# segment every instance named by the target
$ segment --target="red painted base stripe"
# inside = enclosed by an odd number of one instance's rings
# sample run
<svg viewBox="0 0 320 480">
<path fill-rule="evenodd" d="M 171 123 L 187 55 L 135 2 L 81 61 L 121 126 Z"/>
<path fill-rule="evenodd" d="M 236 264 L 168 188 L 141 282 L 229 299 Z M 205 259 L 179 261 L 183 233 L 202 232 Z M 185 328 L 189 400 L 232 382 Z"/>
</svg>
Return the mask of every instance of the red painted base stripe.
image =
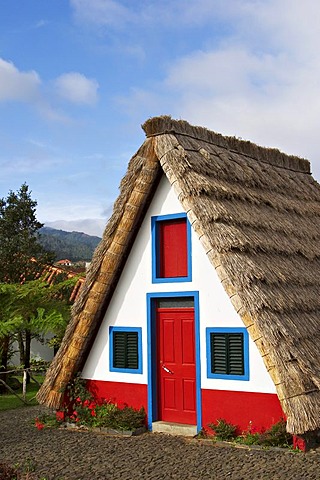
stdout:
<svg viewBox="0 0 320 480">
<path fill-rule="evenodd" d="M 273 394 L 211 390 L 203 389 L 201 393 L 202 399 L 202 425 L 205 429 L 209 423 L 214 423 L 219 419 L 223 419 L 228 422 L 237 425 L 239 432 L 246 431 L 250 428 L 252 432 L 258 432 L 263 431 L 271 426 L 285 416 L 282 410 L 277 395 Z M 92 380 L 88 380 L 88 387 L 97 399 L 115 402 L 119 405 L 127 404 L 138 409 L 143 406 L 147 413 L 148 397 L 147 399 L 148 390 L 146 385 L 116 382 L 111 382 Z"/>
<path fill-rule="evenodd" d="M 205 429 L 209 423 L 214 423 L 219 419 L 223 419 L 230 423 L 237 425 L 240 432 L 247 431 L 249 427 L 253 433 L 265 430 L 285 416 L 283 412 L 278 398 L 276 394 L 272 394 L 248 392 L 220 391 L 221 390 L 202 390 L 202 424 Z"/>
<path fill-rule="evenodd" d="M 105 400 L 117 403 L 119 406 L 126 404 L 135 408 L 139 409 L 143 406 L 146 412 L 148 403 L 147 398 L 147 385 L 143 384 L 137 384 L 114 382 L 110 382 L 94 380 L 88 380 L 87 383 L 88 388 L 98 400 Z"/>
</svg>

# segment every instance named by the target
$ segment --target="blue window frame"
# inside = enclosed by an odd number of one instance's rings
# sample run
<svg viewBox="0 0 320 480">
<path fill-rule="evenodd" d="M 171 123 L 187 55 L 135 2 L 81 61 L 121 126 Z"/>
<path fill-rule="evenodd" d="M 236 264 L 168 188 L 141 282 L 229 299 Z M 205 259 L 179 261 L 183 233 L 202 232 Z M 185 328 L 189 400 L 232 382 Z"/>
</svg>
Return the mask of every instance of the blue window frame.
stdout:
<svg viewBox="0 0 320 480">
<path fill-rule="evenodd" d="M 139 327 L 136 328 L 132 327 L 119 327 L 111 326 L 109 329 L 109 338 L 110 342 L 109 355 L 109 359 L 110 371 L 115 372 L 142 374 L 142 329 Z"/>
<path fill-rule="evenodd" d="M 185 213 L 178 213 L 176 214 L 171 214 L 151 217 L 152 252 L 152 282 L 155 283 L 191 282 L 192 281 L 191 240 L 191 226 Z M 161 260 L 162 262 L 160 251 L 161 251 L 160 238 L 161 225 L 165 223 L 173 222 L 176 220 L 186 220 L 186 243 L 187 241 L 186 250 L 186 262 L 187 266 L 186 271 L 186 275 L 180 276 L 163 276 L 161 272 Z"/>
<path fill-rule="evenodd" d="M 248 333 L 245 328 L 206 328 L 207 357 L 207 374 L 208 378 L 249 381 L 249 342 Z"/>
</svg>

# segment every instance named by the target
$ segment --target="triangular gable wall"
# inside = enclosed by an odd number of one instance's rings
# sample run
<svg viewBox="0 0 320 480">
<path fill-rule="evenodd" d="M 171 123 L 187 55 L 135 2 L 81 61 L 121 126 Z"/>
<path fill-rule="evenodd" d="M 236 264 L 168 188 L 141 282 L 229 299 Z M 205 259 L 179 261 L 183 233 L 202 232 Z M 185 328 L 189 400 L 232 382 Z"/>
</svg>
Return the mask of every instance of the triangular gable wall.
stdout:
<svg viewBox="0 0 320 480">
<path fill-rule="evenodd" d="M 82 374 L 84 378 L 95 380 L 142 383 L 147 384 L 148 379 L 147 322 L 147 312 L 146 295 L 165 292 L 170 293 L 194 290 L 199 291 L 200 321 L 201 381 L 201 388 L 254 392 L 275 393 L 275 387 L 264 365 L 260 354 L 254 342 L 250 341 L 249 351 L 250 355 L 250 381 L 242 382 L 234 380 L 213 380 L 207 378 L 206 338 L 205 333 L 207 327 L 244 327 L 243 322 L 236 312 L 217 275 L 211 265 L 195 232 L 192 230 L 192 281 L 178 284 L 172 283 L 156 284 L 152 283 L 151 264 L 152 260 L 151 249 L 151 216 L 165 215 L 179 213 L 183 211 L 181 206 L 167 179 L 164 176 L 147 212 L 109 305 L 103 321 L 84 367 Z M 109 356 L 110 346 L 108 342 L 110 326 L 142 327 L 143 341 L 143 375 L 120 374 L 109 371 Z"/>
</svg>

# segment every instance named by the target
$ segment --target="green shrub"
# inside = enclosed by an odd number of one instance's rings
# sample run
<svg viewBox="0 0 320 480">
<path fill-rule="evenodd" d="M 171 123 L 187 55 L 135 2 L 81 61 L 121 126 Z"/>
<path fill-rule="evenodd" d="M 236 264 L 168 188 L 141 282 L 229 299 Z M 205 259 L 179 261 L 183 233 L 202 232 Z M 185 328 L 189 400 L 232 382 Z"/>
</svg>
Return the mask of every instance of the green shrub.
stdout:
<svg viewBox="0 0 320 480">
<path fill-rule="evenodd" d="M 273 425 L 267 430 L 263 432 L 259 432 L 253 427 L 251 421 L 249 424 L 248 430 L 243 432 L 238 437 L 236 434 L 237 430 L 237 426 L 227 422 L 223 419 L 218 419 L 215 424 L 211 423 L 208 425 L 213 431 L 217 440 L 224 441 L 230 441 L 234 440 L 235 442 L 247 445 L 256 445 L 278 447 L 287 447 L 292 445 L 293 441 L 293 436 L 286 431 L 286 421 L 282 419 Z"/>
<path fill-rule="evenodd" d="M 204 439 L 208 438 L 208 433 L 205 427 L 202 427 L 200 431 L 199 431 L 195 437 L 196 438 L 200 439 Z"/>
<path fill-rule="evenodd" d="M 291 445 L 293 442 L 293 436 L 286 431 L 286 421 L 282 419 L 280 421 L 271 426 L 272 427 L 264 432 L 265 433 L 260 434 L 259 443 L 265 446 L 276 446 L 281 447 Z"/>
<path fill-rule="evenodd" d="M 58 420 L 57 415 L 44 413 L 44 414 L 37 416 L 34 421 L 34 424 L 38 430 L 42 430 L 44 428 L 57 428 L 61 425 L 61 421 Z"/>
<path fill-rule="evenodd" d="M 117 409 L 117 408 L 116 404 L 108 402 L 104 402 L 103 404 L 99 405 L 96 406 L 95 410 L 95 414 L 96 414 L 93 418 L 93 423 L 92 421 L 93 426 L 98 427 L 106 427 L 110 426 L 108 424 L 110 415 L 113 411 Z"/>
<path fill-rule="evenodd" d="M 260 433 L 254 433 L 246 432 L 239 436 L 235 438 L 236 442 L 250 446 L 251 445 L 259 445 L 260 443 Z"/>
<path fill-rule="evenodd" d="M 102 403 L 98 403 L 90 392 L 86 389 L 86 381 L 78 375 L 68 385 L 66 391 L 69 402 L 63 414 L 66 421 L 90 427 L 101 427 L 110 428 L 118 430 L 134 430 L 144 425 L 146 416 L 144 408 L 138 410 L 125 404 L 121 407 L 115 403 L 108 401 Z"/>
<path fill-rule="evenodd" d="M 66 393 L 69 400 L 73 406 L 75 406 L 75 402 L 81 400 L 81 402 L 87 401 L 92 401 L 93 397 L 92 393 L 88 390 L 86 385 L 87 383 L 85 379 L 81 378 L 81 374 L 80 373 L 74 377 L 72 381 L 69 382 L 66 388 Z"/>
<path fill-rule="evenodd" d="M 227 422 L 223 419 L 218 419 L 215 424 L 210 423 L 209 426 L 213 431 L 218 441 L 228 441 L 233 440 L 236 436 L 237 426 Z"/>
<path fill-rule="evenodd" d="M 129 430 L 134 430 L 144 425 L 145 421 L 146 414 L 144 408 L 137 410 L 132 407 L 126 405 L 124 408 L 117 408 L 110 410 L 107 416 L 106 425 L 104 426 L 111 428 L 124 431 Z"/>
</svg>

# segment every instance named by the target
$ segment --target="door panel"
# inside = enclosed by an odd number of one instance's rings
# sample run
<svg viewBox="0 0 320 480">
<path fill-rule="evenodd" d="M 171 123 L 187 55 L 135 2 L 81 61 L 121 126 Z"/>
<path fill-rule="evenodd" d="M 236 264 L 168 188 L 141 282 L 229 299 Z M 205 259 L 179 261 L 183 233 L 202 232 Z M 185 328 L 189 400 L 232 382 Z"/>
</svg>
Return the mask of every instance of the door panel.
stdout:
<svg viewBox="0 0 320 480">
<path fill-rule="evenodd" d="M 163 381 L 163 386 L 164 396 L 163 394 L 164 402 L 164 408 L 167 409 L 172 410 L 176 409 L 176 393 L 175 389 L 176 383 L 174 379 L 170 378 L 164 378 Z"/>
<path fill-rule="evenodd" d="M 195 386 L 195 380 L 189 379 L 184 379 L 183 382 L 183 390 L 184 396 L 183 394 L 184 404 L 184 410 L 187 411 L 194 411 L 196 410 L 195 399 L 196 395 Z"/>
<path fill-rule="evenodd" d="M 181 330 L 182 352 L 182 363 L 185 365 L 189 364 L 191 365 L 195 365 L 195 349 L 194 326 L 194 322 L 193 317 L 191 319 L 187 318 L 181 318 Z"/>
<path fill-rule="evenodd" d="M 196 376 L 195 353 L 194 312 L 194 308 L 159 308 L 156 315 L 157 321 L 157 337 L 158 341 L 157 350 L 158 400 L 158 406 L 159 420 L 191 424 L 196 424 Z"/>
<path fill-rule="evenodd" d="M 175 360 L 175 341 L 174 322 L 174 318 L 163 318 L 162 326 L 163 332 L 163 340 L 165 347 L 163 350 L 163 354 L 162 361 L 168 363 L 173 363 Z"/>
</svg>

